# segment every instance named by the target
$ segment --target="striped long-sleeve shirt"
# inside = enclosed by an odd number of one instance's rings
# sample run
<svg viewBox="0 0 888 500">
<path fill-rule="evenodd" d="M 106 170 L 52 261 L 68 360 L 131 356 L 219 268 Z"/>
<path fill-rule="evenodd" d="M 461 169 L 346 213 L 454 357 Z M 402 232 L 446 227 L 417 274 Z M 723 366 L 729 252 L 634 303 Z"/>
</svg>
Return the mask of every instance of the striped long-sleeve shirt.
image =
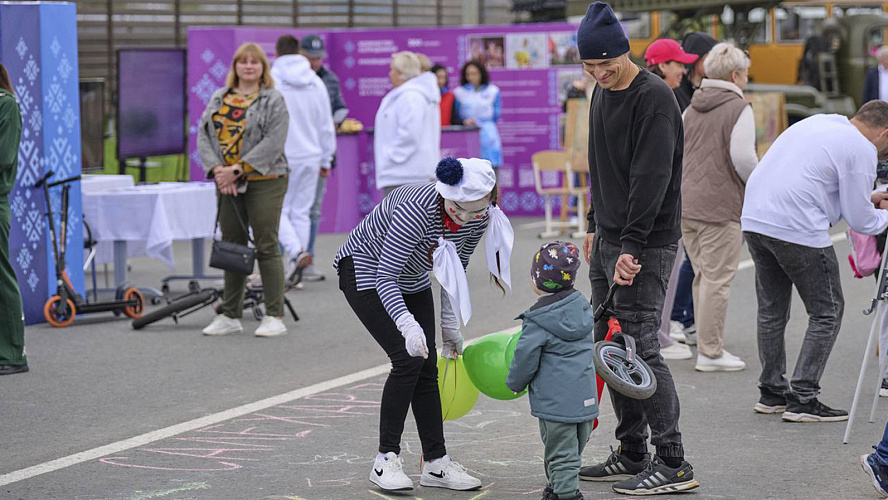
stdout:
<svg viewBox="0 0 888 500">
<path fill-rule="evenodd" d="M 407 185 L 394 190 L 350 233 L 346 242 L 338 251 L 334 263 L 338 271 L 338 262 L 347 255 L 353 258 L 358 290 L 376 289 L 387 312 L 393 320 L 408 312 L 402 293 L 416 293 L 431 288 L 429 273 L 433 268 L 429 258 L 429 251 L 441 236 L 454 243 L 464 268 L 468 266 L 469 259 L 488 226 L 489 216 L 467 222 L 456 233 L 444 228 L 438 195 L 434 183 Z M 442 324 L 455 323 L 455 318 L 444 317 L 453 315 L 449 307 L 442 307 Z"/>
</svg>

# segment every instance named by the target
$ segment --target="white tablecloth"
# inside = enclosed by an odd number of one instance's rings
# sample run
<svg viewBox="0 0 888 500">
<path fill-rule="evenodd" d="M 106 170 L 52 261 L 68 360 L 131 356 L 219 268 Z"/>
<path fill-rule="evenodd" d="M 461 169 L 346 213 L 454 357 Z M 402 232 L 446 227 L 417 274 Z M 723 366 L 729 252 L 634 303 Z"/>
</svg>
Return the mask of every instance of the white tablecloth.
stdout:
<svg viewBox="0 0 888 500">
<path fill-rule="evenodd" d="M 102 175 L 83 174 L 81 178 L 81 188 L 82 194 L 90 194 L 116 188 L 131 187 L 135 184 L 132 176 L 128 175 Z"/>
<path fill-rule="evenodd" d="M 145 255 L 162 261 L 174 269 L 172 246 L 173 240 L 188 240 L 198 238 L 209 238 L 213 236 L 216 211 L 216 201 L 214 183 L 166 183 L 114 188 L 96 192 L 83 191 L 83 214 L 92 229 L 94 238 L 101 243 L 96 257 L 98 262 L 111 262 L 114 256 L 109 244 L 114 241 L 126 241 L 128 257 Z"/>
</svg>

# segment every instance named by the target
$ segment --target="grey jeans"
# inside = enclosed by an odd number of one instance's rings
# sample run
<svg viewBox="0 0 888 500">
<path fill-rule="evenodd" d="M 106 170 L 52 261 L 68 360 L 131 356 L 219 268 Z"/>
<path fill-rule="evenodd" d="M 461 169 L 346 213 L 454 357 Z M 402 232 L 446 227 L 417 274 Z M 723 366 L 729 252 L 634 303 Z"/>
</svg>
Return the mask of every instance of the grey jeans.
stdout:
<svg viewBox="0 0 888 500">
<path fill-rule="evenodd" d="M 757 333 L 759 357 L 762 367 L 759 383 L 761 392 L 794 397 L 804 404 L 820 394 L 819 382 L 841 326 L 844 304 L 837 258 L 833 247 L 813 248 L 787 242 L 752 232 L 743 232 L 756 270 L 756 290 L 758 306 Z M 808 325 L 791 381 L 785 379 L 786 368 L 785 331 L 790 315 L 793 284 L 797 289 L 809 317 Z"/>
<path fill-rule="evenodd" d="M 664 300 L 678 245 L 671 244 L 661 247 L 644 248 L 637 259 L 642 268 L 631 286 L 620 287 L 614 297 L 613 311 L 619 321 L 624 334 L 632 336 L 636 342 L 638 354 L 651 368 L 657 380 L 657 389 L 653 396 L 645 400 L 632 399 L 608 389 L 618 422 L 615 434 L 624 451 L 647 452 L 648 425 L 651 430 L 651 442 L 656 448 L 657 455 L 664 457 L 684 457 L 684 452 L 678 422 L 680 414 L 680 405 L 671 373 L 660 353 L 660 346 L 657 333 L 660 325 Z M 622 248 L 597 236 L 594 241 L 590 269 L 590 279 L 592 287 L 592 304 L 594 311 L 603 301 L 613 280 L 615 265 Z M 595 325 L 595 341 L 603 340 L 607 332 L 607 322 L 603 319 Z"/>
</svg>

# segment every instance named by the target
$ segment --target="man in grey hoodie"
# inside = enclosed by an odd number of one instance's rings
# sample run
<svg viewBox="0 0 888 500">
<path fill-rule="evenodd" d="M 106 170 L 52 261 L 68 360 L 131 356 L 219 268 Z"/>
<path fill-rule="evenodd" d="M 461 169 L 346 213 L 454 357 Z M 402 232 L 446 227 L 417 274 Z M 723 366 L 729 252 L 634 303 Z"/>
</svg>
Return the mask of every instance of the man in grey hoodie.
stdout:
<svg viewBox="0 0 888 500">
<path fill-rule="evenodd" d="M 557 241 L 543 245 L 533 258 L 531 268 L 531 280 L 536 293 L 542 296 L 536 304 L 519 316 L 523 321 L 522 332 L 517 344 L 506 384 L 516 394 L 529 385 L 530 413 L 539 419 L 540 432 L 545 447 L 544 462 L 548 483 L 543 500 L 582 500 L 584 496 L 578 491 L 581 455 L 598 414 L 593 357 L 593 313 L 589 302 L 574 286 L 580 262 L 579 249 L 571 243 Z"/>
<path fill-rule="evenodd" d="M 284 97 L 290 118 L 285 150 L 290 173 L 280 221 L 279 238 L 290 260 L 285 272 L 289 284 L 294 285 L 301 281 L 302 272 L 312 261 L 312 256 L 308 250 L 310 235 L 310 211 L 315 200 L 316 190 L 321 169 L 330 168 L 336 149 L 336 138 L 330 103 L 324 83 L 311 68 L 307 58 L 299 54 L 299 41 L 290 35 L 284 35 L 279 38 L 276 45 L 276 58 L 272 64 L 271 73 L 277 84 L 277 88 Z"/>
</svg>

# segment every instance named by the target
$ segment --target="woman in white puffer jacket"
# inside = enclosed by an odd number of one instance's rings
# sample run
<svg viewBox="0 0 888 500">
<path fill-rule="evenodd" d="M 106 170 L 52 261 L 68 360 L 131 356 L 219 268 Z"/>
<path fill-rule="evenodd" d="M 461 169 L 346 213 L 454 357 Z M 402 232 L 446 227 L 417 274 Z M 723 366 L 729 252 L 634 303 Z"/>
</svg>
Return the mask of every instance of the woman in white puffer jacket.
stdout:
<svg viewBox="0 0 888 500">
<path fill-rule="evenodd" d="M 393 54 L 389 76 L 394 87 L 383 99 L 377 112 L 374 125 L 374 151 L 376 187 L 385 191 L 386 195 L 396 187 L 407 184 L 428 182 L 434 179 L 436 162 L 440 157 L 440 144 L 441 132 L 439 103 L 441 98 L 434 74 L 421 71 L 420 60 L 414 53 L 405 51 Z"/>
</svg>

